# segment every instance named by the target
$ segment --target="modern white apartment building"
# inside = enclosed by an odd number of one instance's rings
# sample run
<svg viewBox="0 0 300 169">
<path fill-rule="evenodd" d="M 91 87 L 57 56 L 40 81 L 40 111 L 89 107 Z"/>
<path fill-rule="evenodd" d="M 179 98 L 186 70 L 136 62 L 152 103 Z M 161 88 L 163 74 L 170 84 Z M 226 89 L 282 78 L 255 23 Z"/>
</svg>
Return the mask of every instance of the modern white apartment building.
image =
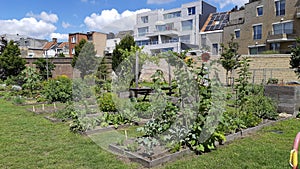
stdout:
<svg viewBox="0 0 300 169">
<path fill-rule="evenodd" d="M 143 13 L 137 15 L 137 22 L 134 28 L 134 36 L 136 43 L 140 46 L 144 46 L 144 50 L 149 53 L 153 55 L 166 51 L 171 50 L 175 52 L 179 52 L 186 49 L 190 48 L 199 49 L 199 33 L 201 29 L 208 17 L 210 13 L 215 13 L 217 8 L 201 0 L 189 3 L 182 4 L 180 8 L 165 10 L 161 9 L 147 12 Z"/>
</svg>

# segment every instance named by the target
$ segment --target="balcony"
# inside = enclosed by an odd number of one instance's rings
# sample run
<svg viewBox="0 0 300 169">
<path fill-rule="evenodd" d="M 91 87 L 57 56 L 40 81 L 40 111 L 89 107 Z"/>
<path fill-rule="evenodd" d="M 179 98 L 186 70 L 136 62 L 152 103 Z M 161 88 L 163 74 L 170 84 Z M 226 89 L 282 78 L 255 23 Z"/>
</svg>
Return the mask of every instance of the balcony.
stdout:
<svg viewBox="0 0 300 169">
<path fill-rule="evenodd" d="M 179 35 L 179 31 L 178 33 L 177 29 L 167 29 L 165 30 L 160 30 L 162 31 L 157 30 L 151 33 L 146 34 L 147 37 L 160 36 L 158 35 L 173 36 L 177 36 Z"/>
<path fill-rule="evenodd" d="M 296 17 L 299 18 L 300 18 L 300 6 L 296 8 Z"/>
<path fill-rule="evenodd" d="M 295 40 L 297 37 L 296 33 L 295 35 L 295 30 L 290 30 L 284 29 L 286 30 L 271 31 L 268 33 L 267 42 L 276 42 L 291 41 L 295 41 Z"/>
</svg>

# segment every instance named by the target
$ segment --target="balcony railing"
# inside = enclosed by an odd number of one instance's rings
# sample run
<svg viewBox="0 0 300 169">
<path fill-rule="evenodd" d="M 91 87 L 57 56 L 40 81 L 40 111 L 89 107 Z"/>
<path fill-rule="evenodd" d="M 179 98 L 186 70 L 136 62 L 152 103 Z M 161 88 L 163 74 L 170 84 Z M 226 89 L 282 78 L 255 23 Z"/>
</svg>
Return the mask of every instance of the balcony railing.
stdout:
<svg viewBox="0 0 300 169">
<path fill-rule="evenodd" d="M 295 30 L 293 29 L 284 29 L 280 30 L 272 31 L 268 32 L 268 36 L 267 40 L 285 39 L 296 39 L 297 37 L 296 33 L 295 35 Z"/>
</svg>

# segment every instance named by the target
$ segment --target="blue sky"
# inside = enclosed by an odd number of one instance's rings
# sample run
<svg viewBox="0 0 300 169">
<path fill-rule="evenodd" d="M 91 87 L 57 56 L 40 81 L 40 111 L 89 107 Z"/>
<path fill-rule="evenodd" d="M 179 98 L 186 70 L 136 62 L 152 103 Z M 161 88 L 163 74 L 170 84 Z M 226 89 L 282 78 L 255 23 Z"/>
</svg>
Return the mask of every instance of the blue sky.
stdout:
<svg viewBox="0 0 300 169">
<path fill-rule="evenodd" d="M 135 21 L 135 14 L 140 12 L 158 9 L 167 9 L 180 7 L 184 3 L 193 2 L 197 0 L 50 0 L 46 1 L 38 0 L 1 0 L 0 21 L 0 34 L 20 34 L 30 36 L 35 38 L 48 39 L 55 37 L 62 41 L 66 41 L 68 33 L 94 31 L 98 31 L 106 33 L 111 32 L 117 32 L 121 30 L 125 30 L 132 29 Z M 218 12 L 230 10 L 236 5 L 240 6 L 247 2 L 247 0 L 204 0 L 207 2 L 217 7 Z"/>
</svg>

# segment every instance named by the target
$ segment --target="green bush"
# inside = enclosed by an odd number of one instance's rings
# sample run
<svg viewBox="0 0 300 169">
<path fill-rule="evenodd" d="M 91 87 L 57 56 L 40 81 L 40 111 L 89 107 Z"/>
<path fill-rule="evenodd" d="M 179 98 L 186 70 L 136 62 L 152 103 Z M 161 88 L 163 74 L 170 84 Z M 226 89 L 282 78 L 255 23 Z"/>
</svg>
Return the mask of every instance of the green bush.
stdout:
<svg viewBox="0 0 300 169">
<path fill-rule="evenodd" d="M 54 102 L 58 101 L 59 102 L 63 102 L 63 103 L 71 100 L 72 98 L 72 81 L 66 76 L 58 76 L 57 78 L 51 79 L 46 82 L 45 82 L 43 91 L 42 92 L 44 96 L 48 102 Z"/>
<path fill-rule="evenodd" d="M 258 117 L 258 118 L 265 119 L 271 119 L 273 120 L 277 118 L 278 116 L 277 109 L 276 105 L 272 99 L 261 94 L 262 95 L 254 95 L 248 96 L 247 103 L 246 101 L 245 111 L 252 113 Z"/>
<path fill-rule="evenodd" d="M 114 102 L 114 100 L 116 97 L 116 95 L 112 93 L 108 92 L 109 93 L 105 93 L 101 94 L 98 100 L 99 107 L 101 111 L 108 112 L 115 112 L 117 111 L 116 106 Z"/>
</svg>

